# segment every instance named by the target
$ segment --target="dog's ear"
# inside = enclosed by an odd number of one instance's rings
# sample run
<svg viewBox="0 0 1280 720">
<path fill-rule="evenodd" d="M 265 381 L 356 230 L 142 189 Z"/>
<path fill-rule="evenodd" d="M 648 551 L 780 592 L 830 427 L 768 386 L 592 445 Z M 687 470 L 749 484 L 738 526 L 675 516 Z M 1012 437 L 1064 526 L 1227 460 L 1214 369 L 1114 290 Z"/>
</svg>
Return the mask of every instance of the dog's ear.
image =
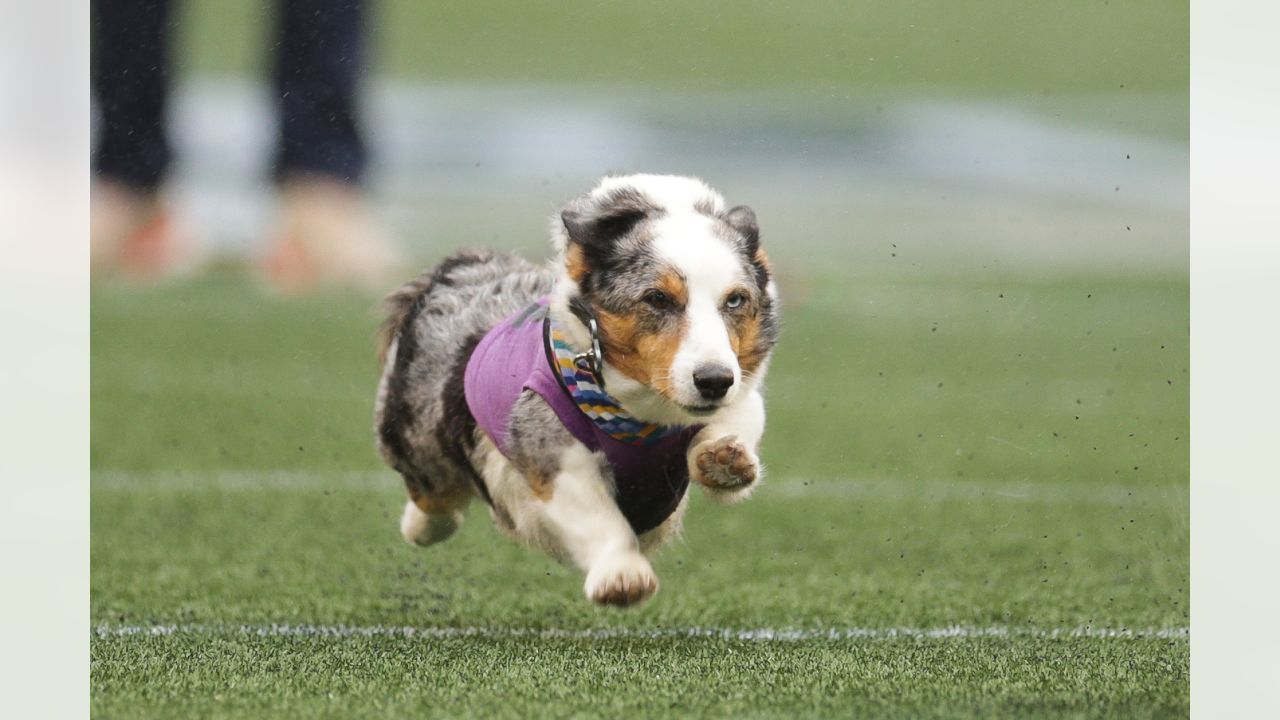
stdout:
<svg viewBox="0 0 1280 720">
<path fill-rule="evenodd" d="M 645 213 L 638 211 L 621 211 L 602 214 L 594 214 L 567 207 L 561 213 L 561 219 L 570 242 L 592 249 L 603 249 L 628 232 L 637 224 L 645 218 Z"/>
<path fill-rule="evenodd" d="M 581 198 L 571 203 L 562 210 L 561 219 L 570 242 L 577 244 L 588 250 L 602 250 L 612 245 L 616 240 L 629 232 L 639 223 L 656 211 L 655 207 L 641 194 L 629 188 L 621 188 L 598 198 L 590 197 Z"/>
<path fill-rule="evenodd" d="M 741 205 L 730 209 L 721 214 L 721 219 L 732 228 L 739 233 L 744 240 L 745 244 L 744 250 L 747 257 L 754 257 L 759 247 L 759 229 L 755 213 L 749 206 Z"/>
<path fill-rule="evenodd" d="M 742 252 L 749 260 L 758 285 L 763 293 L 770 281 L 771 271 L 766 254 L 760 246 L 759 229 L 755 213 L 750 207 L 744 205 L 732 208 L 722 213 L 719 217 L 742 237 Z"/>
</svg>

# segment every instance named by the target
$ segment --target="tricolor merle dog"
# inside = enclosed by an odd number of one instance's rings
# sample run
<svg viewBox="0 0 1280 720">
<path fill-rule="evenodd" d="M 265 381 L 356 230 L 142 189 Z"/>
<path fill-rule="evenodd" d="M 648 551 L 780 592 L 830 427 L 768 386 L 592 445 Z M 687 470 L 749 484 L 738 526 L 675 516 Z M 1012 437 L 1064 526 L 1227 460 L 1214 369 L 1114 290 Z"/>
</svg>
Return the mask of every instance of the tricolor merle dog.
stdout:
<svg viewBox="0 0 1280 720">
<path fill-rule="evenodd" d="M 646 556 L 679 532 L 691 479 L 716 501 L 734 502 L 747 498 L 763 476 L 757 452 L 766 419 L 760 387 L 778 334 L 776 291 L 753 211 L 744 206 L 726 208 L 722 196 L 697 179 L 674 176 L 607 176 L 590 192 L 570 202 L 552 222 L 556 257 L 550 268 L 534 266 L 514 256 L 460 252 L 388 296 L 383 338 L 384 371 L 377 393 L 375 431 L 381 455 L 404 479 L 409 497 L 399 526 L 406 540 L 424 546 L 446 539 L 460 526 L 466 505 L 478 494 L 488 505 L 502 531 L 584 571 L 586 596 L 596 603 L 631 606 L 656 593 L 659 583 Z"/>
</svg>

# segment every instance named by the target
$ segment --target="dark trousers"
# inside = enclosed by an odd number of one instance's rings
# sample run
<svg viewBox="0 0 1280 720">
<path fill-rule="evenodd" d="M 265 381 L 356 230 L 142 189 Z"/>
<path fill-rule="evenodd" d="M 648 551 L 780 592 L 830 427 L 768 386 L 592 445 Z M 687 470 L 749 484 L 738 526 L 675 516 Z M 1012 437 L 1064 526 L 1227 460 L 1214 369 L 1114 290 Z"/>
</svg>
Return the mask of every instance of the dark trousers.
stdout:
<svg viewBox="0 0 1280 720">
<path fill-rule="evenodd" d="M 364 174 L 368 154 L 358 124 L 356 97 L 365 54 L 364 0 L 279 0 L 272 64 L 273 91 L 280 129 L 271 172 L 277 180 L 300 175 L 317 175 L 358 183 Z M 91 87 L 100 117 L 100 131 L 92 159 L 93 173 L 145 191 L 154 190 L 162 183 L 173 157 L 165 125 L 170 86 L 171 39 L 175 24 L 170 0 L 91 0 Z"/>
</svg>

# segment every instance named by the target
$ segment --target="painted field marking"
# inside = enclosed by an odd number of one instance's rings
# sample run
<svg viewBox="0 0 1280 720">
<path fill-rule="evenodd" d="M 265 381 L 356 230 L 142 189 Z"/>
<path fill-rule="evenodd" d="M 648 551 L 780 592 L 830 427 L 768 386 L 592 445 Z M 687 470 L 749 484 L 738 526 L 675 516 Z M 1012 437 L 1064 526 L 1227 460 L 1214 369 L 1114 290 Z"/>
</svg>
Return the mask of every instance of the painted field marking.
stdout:
<svg viewBox="0 0 1280 720">
<path fill-rule="evenodd" d="M 1172 486 L 1148 486 L 1102 485 L 1024 480 L 925 480 L 908 481 L 884 479 L 818 479 L 787 477 L 770 483 L 760 490 L 760 497 L 846 499 L 911 499 L 924 498 L 940 500 L 997 501 L 1050 504 L 1063 503 L 1112 506 L 1124 506 L 1138 503 L 1183 506 L 1188 504 L 1189 488 Z"/>
<path fill-rule="evenodd" d="M 809 478 L 797 476 L 769 478 L 758 494 L 761 500 L 789 500 L 818 498 L 836 500 L 881 499 L 918 499 L 989 501 L 1041 504 L 1071 503 L 1091 505 L 1124 506 L 1138 503 L 1185 507 L 1189 497 L 1189 488 L 1173 486 L 1094 485 L 1054 481 L 1010 480 L 895 480 L 879 478 Z M 318 472 L 267 470 L 262 472 L 244 471 L 176 473 L 141 473 L 118 471 L 94 471 L 91 475 L 92 489 L 120 492 L 147 491 L 185 491 L 210 488 L 230 492 L 270 490 L 322 491 L 328 489 L 377 491 L 402 488 L 399 479 L 389 472 Z"/>
<path fill-rule="evenodd" d="M 381 637 L 408 639 L 450 639 L 459 638 L 514 639 L 526 638 L 602 640 L 611 639 L 702 639 L 759 642 L 920 639 L 1028 638 L 1043 639 L 1154 639 L 1189 640 L 1189 627 L 1139 628 L 1108 628 L 1092 627 L 1034 628 L 1011 626 L 964 626 L 819 629 L 784 629 L 766 628 L 744 629 L 694 627 L 659 629 L 609 628 L 571 630 L 551 628 L 477 627 L 434 627 L 265 624 L 261 625 L 212 625 L 190 624 L 160 625 L 126 625 L 100 624 L 93 627 L 92 634 L 98 638 L 145 636 L 222 636 L 348 638 Z"/>
</svg>

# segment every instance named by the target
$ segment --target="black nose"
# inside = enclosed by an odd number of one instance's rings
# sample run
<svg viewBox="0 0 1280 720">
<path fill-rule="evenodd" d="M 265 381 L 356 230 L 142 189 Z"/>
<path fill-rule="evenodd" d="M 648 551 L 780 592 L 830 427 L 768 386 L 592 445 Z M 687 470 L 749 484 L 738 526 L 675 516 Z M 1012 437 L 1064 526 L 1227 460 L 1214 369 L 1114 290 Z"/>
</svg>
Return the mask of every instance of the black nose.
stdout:
<svg viewBox="0 0 1280 720">
<path fill-rule="evenodd" d="M 708 364 L 696 368 L 693 373 L 694 384 L 703 398 L 709 400 L 716 400 L 724 397 L 734 382 L 734 376 L 732 370 L 722 365 Z"/>
</svg>

